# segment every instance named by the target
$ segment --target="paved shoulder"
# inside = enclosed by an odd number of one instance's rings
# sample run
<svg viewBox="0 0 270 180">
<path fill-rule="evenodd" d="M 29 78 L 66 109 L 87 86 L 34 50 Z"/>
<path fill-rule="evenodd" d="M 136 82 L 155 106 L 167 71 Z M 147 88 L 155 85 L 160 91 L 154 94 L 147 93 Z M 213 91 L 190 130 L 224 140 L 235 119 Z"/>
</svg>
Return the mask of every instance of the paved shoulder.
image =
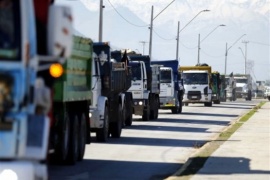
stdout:
<svg viewBox="0 0 270 180">
<path fill-rule="evenodd" d="M 268 102 L 260 109 L 242 126 L 217 150 L 209 157 L 204 166 L 197 174 L 192 177 L 193 180 L 196 179 L 244 179 L 242 180 L 251 179 L 270 179 L 270 103 Z"/>
</svg>

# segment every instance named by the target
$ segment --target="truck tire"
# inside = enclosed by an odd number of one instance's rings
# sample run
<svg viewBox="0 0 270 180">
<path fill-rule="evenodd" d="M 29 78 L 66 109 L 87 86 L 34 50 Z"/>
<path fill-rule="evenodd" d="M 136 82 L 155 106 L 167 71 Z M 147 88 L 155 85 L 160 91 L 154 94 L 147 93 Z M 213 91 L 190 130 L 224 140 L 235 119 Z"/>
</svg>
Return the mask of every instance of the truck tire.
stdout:
<svg viewBox="0 0 270 180">
<path fill-rule="evenodd" d="M 174 106 L 171 110 L 172 114 L 178 114 L 179 112 L 179 102 L 178 102 L 175 107 Z"/>
<path fill-rule="evenodd" d="M 184 103 L 185 106 L 188 106 L 190 104 L 188 103 Z"/>
<path fill-rule="evenodd" d="M 78 151 L 78 147 L 79 129 L 79 123 L 77 115 L 73 114 L 71 114 L 70 117 L 71 126 L 69 136 L 70 134 L 69 139 L 70 139 L 68 155 L 67 160 L 67 164 L 72 165 L 74 165 L 76 162 L 77 161 L 79 152 Z"/>
<path fill-rule="evenodd" d="M 268 97 L 269 102 L 270 101 L 270 97 Z"/>
<path fill-rule="evenodd" d="M 212 105 L 212 101 L 210 102 L 208 102 L 204 103 L 204 106 L 209 107 L 213 106 Z"/>
<path fill-rule="evenodd" d="M 179 111 L 178 109 L 179 113 L 182 113 L 182 108 L 183 104 L 182 100 L 180 101 L 179 102 Z"/>
<path fill-rule="evenodd" d="M 81 114 L 80 118 L 79 127 L 78 145 L 78 161 L 81 161 L 83 159 L 85 151 L 87 131 L 86 123 L 86 119 L 84 114 Z"/>
<path fill-rule="evenodd" d="M 145 121 L 149 121 L 150 119 L 150 108 L 148 104 L 144 110 L 143 109 L 143 113 L 142 120 Z"/>
<path fill-rule="evenodd" d="M 60 120 L 59 119 L 60 123 L 57 134 L 58 134 L 59 140 L 57 143 L 55 151 L 55 156 L 57 162 L 58 160 L 61 164 L 62 163 L 67 160 L 68 155 L 70 136 L 69 137 L 70 131 L 70 120 L 67 113 L 64 113 L 63 117 L 64 118 Z M 55 117 L 56 119 L 60 117 L 57 114 Z"/>
<path fill-rule="evenodd" d="M 117 119 L 118 118 L 116 122 L 111 122 L 110 125 L 110 133 L 113 139 L 114 138 L 120 138 L 122 130 L 123 123 L 122 116 L 122 108 L 121 104 L 119 104 L 118 109 L 118 115 Z"/>
<path fill-rule="evenodd" d="M 132 124 L 132 120 L 133 106 L 132 107 L 133 102 L 131 97 L 130 95 L 126 95 L 127 99 L 126 100 L 127 104 L 126 102 L 126 110 L 125 125 L 127 126 L 131 126 Z"/>
<path fill-rule="evenodd" d="M 155 109 L 154 119 L 158 119 L 159 107 L 159 99 L 157 96 L 156 100 L 156 104 Z"/>
<path fill-rule="evenodd" d="M 104 115 L 104 125 L 103 127 L 98 129 L 96 133 L 96 140 L 99 142 L 106 142 L 108 140 L 109 134 L 109 119 L 108 108 L 109 107 L 105 106 Z"/>
</svg>

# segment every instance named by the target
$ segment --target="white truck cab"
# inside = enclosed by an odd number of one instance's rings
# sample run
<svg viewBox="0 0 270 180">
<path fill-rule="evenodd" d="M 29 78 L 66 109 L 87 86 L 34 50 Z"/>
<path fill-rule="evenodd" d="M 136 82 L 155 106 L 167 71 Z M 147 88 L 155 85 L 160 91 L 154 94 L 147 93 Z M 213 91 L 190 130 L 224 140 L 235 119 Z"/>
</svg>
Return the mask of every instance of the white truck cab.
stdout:
<svg viewBox="0 0 270 180">
<path fill-rule="evenodd" d="M 188 106 L 188 103 L 204 103 L 205 106 L 212 106 L 212 99 L 211 78 L 211 67 L 209 66 L 183 66 L 179 68 L 182 74 L 183 81 L 185 92 L 183 98 L 183 103 Z"/>
</svg>

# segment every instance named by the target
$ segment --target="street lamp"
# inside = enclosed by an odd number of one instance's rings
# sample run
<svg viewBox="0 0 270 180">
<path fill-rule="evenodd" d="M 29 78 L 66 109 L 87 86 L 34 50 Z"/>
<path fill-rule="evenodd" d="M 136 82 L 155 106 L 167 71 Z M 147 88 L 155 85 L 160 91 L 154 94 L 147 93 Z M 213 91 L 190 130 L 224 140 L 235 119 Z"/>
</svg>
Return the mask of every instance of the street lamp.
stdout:
<svg viewBox="0 0 270 180">
<path fill-rule="evenodd" d="M 149 48 L 149 55 L 151 61 L 152 56 L 151 58 L 152 54 L 152 36 L 153 32 L 152 34 L 153 30 L 153 20 L 157 18 L 160 14 L 172 4 L 175 0 L 174 0 L 170 3 L 162 10 L 154 17 L 153 16 L 154 7 L 152 6 L 151 10 L 151 14 L 150 27 L 150 33 Z"/>
<path fill-rule="evenodd" d="M 179 36 L 180 32 L 188 26 L 200 13 L 204 12 L 208 12 L 211 10 L 206 10 L 208 9 L 204 10 L 203 10 L 196 14 L 181 30 L 179 30 L 180 28 L 180 22 L 178 21 L 177 36 L 176 40 L 177 40 L 176 54 L 176 58 L 178 61 L 178 57 L 179 45 Z"/>
<path fill-rule="evenodd" d="M 211 34 L 219 27 L 223 27 L 227 25 L 221 24 L 216 27 L 209 33 L 204 37 L 206 38 L 203 38 L 200 42 L 200 35 L 199 33 L 198 40 L 198 60 L 197 64 L 201 63 L 200 62 L 200 51 L 201 47 L 200 49 L 200 44 Z"/>
<path fill-rule="evenodd" d="M 244 34 L 238 38 L 228 49 L 227 46 L 227 41 L 226 44 L 225 58 L 225 66 L 224 75 L 226 75 L 227 65 L 227 60 L 228 52 L 241 38 L 247 34 Z"/>
<path fill-rule="evenodd" d="M 145 45 L 145 44 L 149 42 L 143 41 L 138 42 L 141 43 L 143 46 L 143 54 L 141 55 L 144 55 Z"/>
</svg>

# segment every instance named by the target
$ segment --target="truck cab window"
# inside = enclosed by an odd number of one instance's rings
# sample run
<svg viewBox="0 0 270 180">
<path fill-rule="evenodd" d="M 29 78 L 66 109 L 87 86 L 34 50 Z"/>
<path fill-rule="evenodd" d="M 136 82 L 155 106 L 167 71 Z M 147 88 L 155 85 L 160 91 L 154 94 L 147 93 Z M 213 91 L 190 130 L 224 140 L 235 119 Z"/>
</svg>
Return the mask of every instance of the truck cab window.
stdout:
<svg viewBox="0 0 270 180">
<path fill-rule="evenodd" d="M 160 74 L 161 72 L 160 81 L 162 83 L 171 83 L 171 82 L 172 78 L 171 80 L 172 75 L 171 77 L 171 71 L 169 70 L 161 70 Z"/>
<path fill-rule="evenodd" d="M 20 15 L 19 0 L 0 0 L 0 60 L 20 60 L 20 49 L 21 44 L 20 31 Z"/>
<path fill-rule="evenodd" d="M 132 68 L 131 67 L 132 73 L 132 80 L 141 80 L 142 79 L 141 76 L 141 69 L 140 64 L 136 63 L 130 63 L 130 65 Z"/>
</svg>

